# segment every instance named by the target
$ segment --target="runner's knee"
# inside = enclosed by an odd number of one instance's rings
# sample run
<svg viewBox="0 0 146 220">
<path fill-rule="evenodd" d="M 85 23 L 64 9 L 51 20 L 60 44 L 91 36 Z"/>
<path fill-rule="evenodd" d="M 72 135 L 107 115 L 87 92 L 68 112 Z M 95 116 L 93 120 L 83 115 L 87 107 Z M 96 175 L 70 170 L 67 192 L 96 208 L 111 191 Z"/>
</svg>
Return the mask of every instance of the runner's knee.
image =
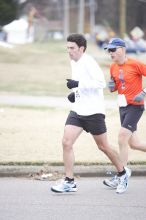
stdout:
<svg viewBox="0 0 146 220">
<path fill-rule="evenodd" d="M 138 146 L 138 144 L 134 142 L 130 141 L 129 144 L 130 148 L 134 150 L 137 150 Z"/>
<path fill-rule="evenodd" d="M 105 153 L 107 153 L 109 149 L 108 147 L 102 144 L 99 144 L 98 146 L 99 150 L 100 150 Z"/>
<path fill-rule="evenodd" d="M 130 135 L 126 132 L 128 131 L 122 130 L 121 130 L 118 136 L 118 141 L 119 145 L 121 145 L 128 141 L 128 136 Z"/>
<path fill-rule="evenodd" d="M 66 138 L 63 138 L 62 143 L 63 149 L 66 150 L 71 150 L 72 148 L 72 141 L 71 143 L 70 139 Z"/>
</svg>

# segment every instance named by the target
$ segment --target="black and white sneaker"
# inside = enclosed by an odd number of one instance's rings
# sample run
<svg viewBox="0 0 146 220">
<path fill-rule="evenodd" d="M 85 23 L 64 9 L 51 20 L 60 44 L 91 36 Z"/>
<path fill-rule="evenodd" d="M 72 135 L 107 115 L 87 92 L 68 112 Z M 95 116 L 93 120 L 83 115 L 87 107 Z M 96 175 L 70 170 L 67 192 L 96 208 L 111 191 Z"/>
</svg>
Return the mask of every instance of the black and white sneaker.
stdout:
<svg viewBox="0 0 146 220">
<path fill-rule="evenodd" d="M 61 183 L 55 185 L 51 187 L 51 191 L 55 192 L 56 193 L 71 192 L 76 192 L 77 191 L 77 187 L 75 182 L 73 181 L 69 182 L 65 180 L 62 180 Z"/>
<path fill-rule="evenodd" d="M 118 185 L 119 181 L 118 176 L 116 175 L 110 179 L 105 179 L 103 182 L 103 184 L 111 188 L 116 189 Z"/>
<path fill-rule="evenodd" d="M 117 188 L 119 184 L 119 177 L 116 175 L 114 176 L 110 179 L 105 179 L 103 182 L 103 184 L 111 188 L 116 189 L 117 189 Z M 125 168 L 128 179 L 131 175 L 131 169 L 130 169 L 126 167 Z"/>
<path fill-rule="evenodd" d="M 127 190 L 128 186 L 128 180 L 129 178 L 126 172 L 125 174 L 119 177 L 117 178 L 119 178 L 119 182 L 116 190 L 116 193 L 120 194 L 125 192 Z"/>
</svg>

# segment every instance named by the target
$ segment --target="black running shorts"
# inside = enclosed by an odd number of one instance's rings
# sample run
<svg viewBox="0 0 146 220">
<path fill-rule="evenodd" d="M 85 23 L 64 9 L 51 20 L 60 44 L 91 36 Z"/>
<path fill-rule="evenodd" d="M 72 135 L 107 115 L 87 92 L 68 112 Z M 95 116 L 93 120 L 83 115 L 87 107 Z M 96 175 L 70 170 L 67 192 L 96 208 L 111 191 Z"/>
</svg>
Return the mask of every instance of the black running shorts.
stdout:
<svg viewBox="0 0 146 220">
<path fill-rule="evenodd" d="M 125 107 L 120 107 L 119 109 L 121 125 L 122 127 L 126 128 L 132 132 L 136 131 L 137 129 L 137 124 L 143 113 L 144 109 L 144 105 L 128 105 Z"/>
<path fill-rule="evenodd" d="M 71 110 L 67 118 L 65 125 L 72 125 L 83 128 L 86 132 L 90 132 L 93 135 L 99 135 L 105 133 L 107 131 L 105 123 L 105 115 L 103 114 L 95 114 L 87 116 L 83 116 L 79 115 L 75 112 Z"/>
</svg>

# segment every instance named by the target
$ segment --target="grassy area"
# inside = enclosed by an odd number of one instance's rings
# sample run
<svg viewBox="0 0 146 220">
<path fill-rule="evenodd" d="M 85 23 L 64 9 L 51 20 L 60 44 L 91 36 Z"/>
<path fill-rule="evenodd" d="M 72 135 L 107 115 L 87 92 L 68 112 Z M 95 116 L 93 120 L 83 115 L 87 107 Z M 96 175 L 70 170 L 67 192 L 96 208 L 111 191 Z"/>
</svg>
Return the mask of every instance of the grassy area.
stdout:
<svg viewBox="0 0 146 220">
<path fill-rule="evenodd" d="M 36 43 L 32 44 L 15 46 L 13 49 L 4 48 L 0 47 L 0 93 L 13 93 L 25 95 L 48 95 L 59 96 L 66 95 L 68 91 L 66 87 L 66 78 L 70 78 L 70 64 L 67 52 L 66 51 L 66 42 L 60 41 L 53 41 L 46 43 Z M 98 49 L 95 44 L 89 43 L 87 50 L 87 52 L 93 55 L 102 68 L 105 75 L 107 81 L 109 77 L 108 73 L 109 69 L 110 60 L 105 51 Z M 109 94 L 107 90 L 105 90 L 105 94 Z M 139 55 L 138 58 L 142 58 Z"/>
<path fill-rule="evenodd" d="M 15 162 L 19 163 L 48 162 L 53 163 L 58 162 L 62 162 L 62 149 L 61 142 L 64 129 L 64 124 L 69 110 L 50 108 L 44 108 L 20 107 L 22 106 L 15 107 L 2 105 L 0 108 L 0 163 L 11 163 Z M 69 92 L 66 86 L 66 78 L 70 78 L 70 65 L 68 55 L 66 52 L 66 43 L 57 41 L 39 44 L 34 44 L 17 46 L 12 49 L 0 48 L 0 94 L 40 95 L 46 95 L 60 96 L 65 95 Z M 90 163 L 110 162 L 101 151 L 98 151 L 92 138 L 84 132 L 75 145 L 75 150 L 76 162 L 92 162 Z M 107 124 L 109 139 L 115 149 L 118 150 L 117 140 L 118 132 L 120 126 L 119 122 L 118 109 L 114 109 L 107 112 L 106 122 Z M 92 54 L 101 66 L 104 72 L 107 81 L 109 77 L 108 73 L 109 69 L 110 60 L 107 54 L 103 50 L 99 50 L 95 45 L 90 43 L 88 49 L 88 53 Z M 145 154 L 141 152 L 130 151 L 129 161 L 145 161 Z M 140 123 L 140 138 L 144 139 L 145 135 L 145 113 Z M 106 98 L 115 96 L 115 94 L 110 95 L 106 88 L 105 92 Z M 142 58 L 142 55 L 137 58 Z"/>
<path fill-rule="evenodd" d="M 14 108 L 8 107 L 0 108 L 0 164 L 19 164 L 19 163 L 27 165 L 29 163 L 35 164 L 52 163 L 62 163 L 62 145 L 61 143 L 64 130 L 64 125 L 66 118 L 68 114 L 68 110 L 60 109 L 54 109 L 48 108 L 48 109 Z M 76 163 L 108 163 L 110 162 L 103 152 L 98 150 L 93 139 L 90 135 L 85 132 L 84 131 L 75 144 L 74 148 Z M 108 131 L 108 135 L 109 141 L 114 149 L 118 151 L 118 143 L 117 139 L 120 126 L 118 110 L 108 110 L 106 116 L 106 122 Z M 141 162 L 146 161 L 146 154 L 143 152 L 131 150 L 129 148 L 129 162 Z M 145 113 L 139 123 L 138 130 L 138 134 L 141 140 L 144 140 L 146 131 L 145 126 L 146 116 Z"/>
<path fill-rule="evenodd" d="M 0 92 L 12 92 L 21 94 L 34 95 L 63 95 L 66 88 L 64 84 L 69 72 L 69 68 L 67 56 L 63 43 L 57 43 L 39 44 L 34 44 L 21 46 L 17 46 L 12 49 L 0 49 L 1 56 L 0 71 L 0 77 L 1 83 L 0 88 Z"/>
</svg>

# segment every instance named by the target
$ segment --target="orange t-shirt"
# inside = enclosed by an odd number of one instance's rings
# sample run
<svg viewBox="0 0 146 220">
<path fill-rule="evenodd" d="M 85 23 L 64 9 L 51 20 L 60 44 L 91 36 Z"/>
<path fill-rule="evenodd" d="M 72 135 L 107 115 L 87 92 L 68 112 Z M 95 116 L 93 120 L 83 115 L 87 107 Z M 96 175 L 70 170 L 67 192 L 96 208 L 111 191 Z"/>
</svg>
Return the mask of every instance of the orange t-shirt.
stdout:
<svg viewBox="0 0 146 220">
<path fill-rule="evenodd" d="M 136 95 L 142 91 L 142 76 L 146 76 L 146 64 L 144 64 L 139 61 L 129 58 L 128 58 L 126 62 L 124 64 L 120 65 L 115 63 L 111 64 L 110 70 L 111 78 L 113 78 L 116 84 L 115 90 L 114 91 L 118 90 L 118 94 L 124 94 L 126 98 L 128 104 L 140 105 L 145 103 L 144 102 L 144 101 L 139 102 L 134 102 L 133 99 Z"/>
</svg>

